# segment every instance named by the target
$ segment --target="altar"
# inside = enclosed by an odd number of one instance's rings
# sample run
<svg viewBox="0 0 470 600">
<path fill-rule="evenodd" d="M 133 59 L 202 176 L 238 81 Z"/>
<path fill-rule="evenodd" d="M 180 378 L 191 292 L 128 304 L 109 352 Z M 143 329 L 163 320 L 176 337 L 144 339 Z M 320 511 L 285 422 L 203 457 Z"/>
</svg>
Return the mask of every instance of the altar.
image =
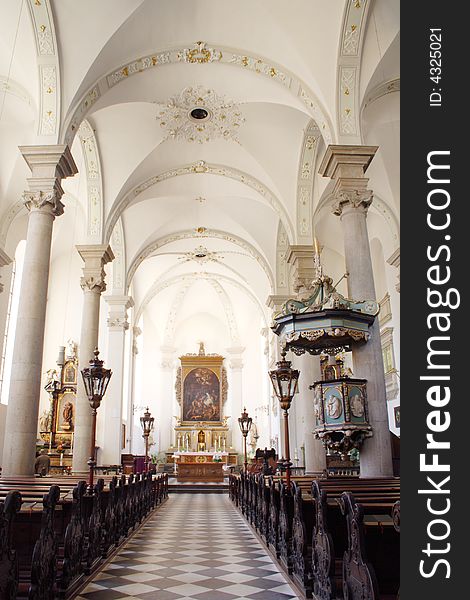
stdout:
<svg viewBox="0 0 470 600">
<path fill-rule="evenodd" d="M 212 452 L 175 452 L 173 456 L 177 471 L 177 482 L 191 481 L 196 482 L 224 482 L 224 469 L 226 469 L 229 462 L 229 452 L 219 452 L 215 454 Z"/>
</svg>

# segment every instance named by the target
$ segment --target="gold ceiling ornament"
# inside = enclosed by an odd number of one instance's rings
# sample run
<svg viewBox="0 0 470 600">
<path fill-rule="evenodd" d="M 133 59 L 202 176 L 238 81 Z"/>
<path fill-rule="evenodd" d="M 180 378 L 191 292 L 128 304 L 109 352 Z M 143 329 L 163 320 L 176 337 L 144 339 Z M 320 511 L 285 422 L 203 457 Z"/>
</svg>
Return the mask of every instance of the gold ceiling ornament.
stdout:
<svg viewBox="0 0 470 600">
<path fill-rule="evenodd" d="M 238 104 L 224 96 L 218 95 L 214 90 L 200 86 L 184 88 L 178 95 L 171 97 L 165 107 L 160 110 L 157 116 L 160 126 L 166 134 L 164 139 L 172 139 L 201 143 L 220 138 L 238 142 L 237 135 L 240 127 L 245 121 Z"/>
<path fill-rule="evenodd" d="M 223 53 L 212 48 L 208 48 L 206 42 L 197 41 L 191 49 L 186 48 L 179 52 L 178 59 L 191 64 L 204 64 L 216 61 L 220 61 Z"/>
<path fill-rule="evenodd" d="M 214 262 L 218 262 L 219 258 L 225 258 L 222 256 L 217 256 L 221 253 L 217 251 L 210 251 L 204 246 L 200 245 L 192 251 L 182 253 L 182 254 L 178 259 L 185 262 L 190 261 L 195 261 L 200 264 L 202 264 L 210 261 Z"/>
</svg>

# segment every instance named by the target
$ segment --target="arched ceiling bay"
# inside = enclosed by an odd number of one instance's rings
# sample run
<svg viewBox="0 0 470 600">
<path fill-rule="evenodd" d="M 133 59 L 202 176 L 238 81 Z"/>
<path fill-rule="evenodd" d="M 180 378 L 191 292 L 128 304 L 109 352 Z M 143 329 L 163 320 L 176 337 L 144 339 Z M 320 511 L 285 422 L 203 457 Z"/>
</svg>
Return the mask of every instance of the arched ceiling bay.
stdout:
<svg viewBox="0 0 470 600">
<path fill-rule="evenodd" d="M 99 238 L 103 229 L 103 242 L 110 241 L 118 223 L 123 286 L 134 296 L 136 313 L 144 311 L 158 333 L 158 343 L 169 344 L 172 336 L 181 341 L 184 328 L 197 321 L 200 328 L 213 327 L 226 345 L 249 344 L 254 324 L 266 319 L 266 298 L 277 291 L 277 230 L 285 230 L 286 244 L 311 243 L 311 229 L 322 224 L 321 236 L 338 236 L 338 222 L 326 217 L 312 224 L 311 194 L 320 204 L 327 184 L 312 174 L 319 152 L 338 139 L 335 120 L 338 95 L 337 64 L 348 0 L 297 0 L 291 8 L 282 0 L 240 0 L 236 4 L 211 0 L 80 0 L 43 0 L 53 17 L 57 55 L 57 107 L 61 108 L 60 140 L 70 144 L 81 173 L 63 187 L 74 199 L 80 232 L 89 230 L 93 201 L 99 202 Z M 11 71 L 11 85 L 3 106 L 7 120 L 0 122 L 0 195 L 5 206 L 18 205 L 28 170 L 21 157 L 3 148 L 35 143 L 37 123 L 43 121 L 47 88 L 38 85 L 38 67 L 43 57 L 35 51 L 41 30 L 31 26 L 44 12 L 28 12 L 34 0 L 25 0 L 18 31 L 21 39 Z M 397 1 L 375 0 L 365 34 L 361 76 L 361 94 L 367 93 L 388 63 L 380 60 L 388 50 L 392 70 L 396 62 Z M 392 169 L 381 176 L 396 147 L 385 144 L 396 120 L 395 106 L 384 122 L 381 98 L 363 112 L 365 134 L 385 147 L 386 152 L 370 167 L 375 190 L 391 207 L 396 172 Z M 7 74 L 9 51 L 14 46 L 18 1 L 7 0 L 7 14 L 0 26 L 0 85 Z M 77 133 L 85 118 L 94 143 L 86 145 Z M 63 240 L 68 217 L 56 223 L 57 240 Z M 314 138 L 315 151 L 307 152 L 310 137 Z M 340 254 L 339 243 L 334 242 L 330 252 Z"/>
</svg>

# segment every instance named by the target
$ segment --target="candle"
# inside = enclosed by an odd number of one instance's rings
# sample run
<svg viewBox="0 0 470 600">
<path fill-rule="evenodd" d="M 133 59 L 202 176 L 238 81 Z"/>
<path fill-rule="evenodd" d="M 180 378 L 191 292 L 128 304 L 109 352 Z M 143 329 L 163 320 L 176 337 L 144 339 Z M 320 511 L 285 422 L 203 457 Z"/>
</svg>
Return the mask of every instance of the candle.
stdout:
<svg viewBox="0 0 470 600">
<path fill-rule="evenodd" d="M 60 455 L 60 466 L 63 466 L 63 452 L 61 452 Z"/>
<path fill-rule="evenodd" d="M 314 246 L 316 255 L 320 255 L 320 249 L 318 241 L 318 240 L 315 236 L 314 241 Z"/>
</svg>

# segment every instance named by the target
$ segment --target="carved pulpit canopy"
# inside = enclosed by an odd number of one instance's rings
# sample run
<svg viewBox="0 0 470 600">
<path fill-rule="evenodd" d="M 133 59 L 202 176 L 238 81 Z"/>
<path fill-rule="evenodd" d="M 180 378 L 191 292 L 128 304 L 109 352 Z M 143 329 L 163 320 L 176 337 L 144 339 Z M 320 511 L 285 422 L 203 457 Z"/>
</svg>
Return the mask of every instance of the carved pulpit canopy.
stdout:
<svg viewBox="0 0 470 600">
<path fill-rule="evenodd" d="M 350 351 L 353 344 L 367 342 L 370 336 L 369 329 L 379 312 L 379 304 L 374 300 L 355 300 L 346 298 L 338 292 L 332 278 L 324 274 L 320 259 L 320 250 L 316 243 L 314 260 L 316 275 L 311 285 L 312 291 L 310 297 L 303 299 L 290 299 L 285 302 L 280 313 L 275 316 L 272 331 L 281 338 L 281 345 L 299 355 L 308 352 L 312 354 L 319 354 L 325 352 L 329 354 L 336 354 L 341 351 Z M 347 273 L 342 277 L 348 277 Z"/>
</svg>

